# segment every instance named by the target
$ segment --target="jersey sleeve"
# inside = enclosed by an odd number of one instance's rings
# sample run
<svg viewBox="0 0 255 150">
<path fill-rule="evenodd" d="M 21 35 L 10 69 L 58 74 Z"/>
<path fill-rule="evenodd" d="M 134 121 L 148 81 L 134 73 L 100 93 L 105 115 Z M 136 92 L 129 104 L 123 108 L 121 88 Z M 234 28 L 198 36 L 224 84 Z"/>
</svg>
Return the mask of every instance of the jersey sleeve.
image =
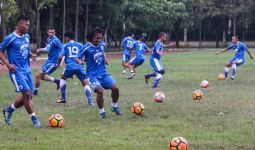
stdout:
<svg viewBox="0 0 255 150">
<path fill-rule="evenodd" d="M 82 59 L 85 54 L 85 50 L 86 51 L 88 47 L 85 45 L 80 49 L 80 50 L 77 55 L 77 58 Z"/>
<path fill-rule="evenodd" d="M 144 47 L 147 52 L 149 50 L 148 46 L 144 43 Z"/>
<path fill-rule="evenodd" d="M 233 44 L 229 44 L 227 47 L 227 50 L 233 49 L 234 45 Z"/>
<path fill-rule="evenodd" d="M 4 51 L 3 52 L 7 50 L 8 47 L 11 43 L 13 39 L 11 35 L 7 36 L 6 36 L 0 45 L 0 51 Z"/>
<path fill-rule="evenodd" d="M 161 43 L 160 42 L 156 42 L 155 45 L 155 49 L 156 51 L 160 51 L 161 47 Z"/>
<path fill-rule="evenodd" d="M 65 56 L 65 51 L 67 47 L 66 43 L 61 50 L 60 55 L 61 56 Z"/>
<path fill-rule="evenodd" d="M 53 43 L 56 45 L 54 46 L 61 48 L 59 49 L 63 49 L 63 45 L 62 44 L 58 38 L 54 38 L 53 41 Z"/>
</svg>

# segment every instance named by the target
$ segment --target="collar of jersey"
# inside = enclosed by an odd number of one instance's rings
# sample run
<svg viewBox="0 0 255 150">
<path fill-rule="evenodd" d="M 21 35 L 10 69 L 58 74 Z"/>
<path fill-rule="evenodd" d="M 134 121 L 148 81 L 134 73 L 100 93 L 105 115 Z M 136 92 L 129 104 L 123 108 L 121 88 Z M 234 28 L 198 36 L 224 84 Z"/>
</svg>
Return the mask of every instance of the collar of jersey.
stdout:
<svg viewBox="0 0 255 150">
<path fill-rule="evenodd" d="M 17 33 L 16 34 L 14 30 L 13 34 L 18 37 L 21 38 L 23 38 L 25 34 L 24 34 L 21 36 L 20 37 Z"/>
<path fill-rule="evenodd" d="M 93 45 L 90 41 L 89 43 L 91 46 L 96 48 L 100 46 L 99 45 L 97 46 Z"/>
</svg>

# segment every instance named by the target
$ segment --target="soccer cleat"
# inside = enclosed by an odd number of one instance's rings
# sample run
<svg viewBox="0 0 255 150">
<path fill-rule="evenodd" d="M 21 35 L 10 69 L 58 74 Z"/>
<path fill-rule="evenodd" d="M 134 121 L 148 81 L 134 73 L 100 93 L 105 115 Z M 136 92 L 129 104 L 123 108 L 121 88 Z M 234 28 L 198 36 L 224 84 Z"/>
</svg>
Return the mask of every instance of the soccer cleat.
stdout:
<svg viewBox="0 0 255 150">
<path fill-rule="evenodd" d="M 39 92 L 39 90 L 34 90 L 33 94 L 34 96 L 38 96 Z"/>
<path fill-rule="evenodd" d="M 94 106 L 96 105 L 92 102 L 87 104 L 90 106 Z"/>
<path fill-rule="evenodd" d="M 38 118 L 36 116 L 32 116 L 31 118 L 33 125 L 37 128 L 41 128 L 42 127 L 40 122 Z"/>
<path fill-rule="evenodd" d="M 134 72 L 133 71 L 127 79 L 132 79 L 135 75 L 137 73 Z"/>
<path fill-rule="evenodd" d="M 123 114 L 119 109 L 118 107 L 112 107 L 111 111 L 116 113 L 116 115 L 122 115 Z"/>
<path fill-rule="evenodd" d="M 149 79 L 150 78 L 145 75 L 144 76 L 146 85 L 147 84 L 148 84 Z"/>
<path fill-rule="evenodd" d="M 9 125 L 10 125 L 10 121 L 12 114 L 13 113 L 7 112 L 9 111 L 5 108 L 4 110 L 3 108 L 3 112 L 2 110 L 5 120 L 6 124 Z"/>
<path fill-rule="evenodd" d="M 106 114 L 107 113 L 104 112 L 100 113 L 100 117 L 103 119 L 104 118 L 106 118 Z"/>
<path fill-rule="evenodd" d="M 122 75 L 125 75 L 126 71 L 127 70 L 123 70 L 122 73 Z"/>
<path fill-rule="evenodd" d="M 234 80 L 235 78 L 235 76 L 230 76 L 230 79 Z"/>
<path fill-rule="evenodd" d="M 66 103 L 66 100 L 59 99 L 55 101 L 57 102 L 55 103 Z"/>
</svg>

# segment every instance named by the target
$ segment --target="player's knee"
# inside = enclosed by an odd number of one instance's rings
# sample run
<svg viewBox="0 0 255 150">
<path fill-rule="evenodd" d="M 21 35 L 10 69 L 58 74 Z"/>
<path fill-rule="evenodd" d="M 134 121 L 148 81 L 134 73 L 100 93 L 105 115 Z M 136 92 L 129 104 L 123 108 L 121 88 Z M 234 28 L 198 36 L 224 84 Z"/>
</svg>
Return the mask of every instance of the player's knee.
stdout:
<svg viewBox="0 0 255 150">
<path fill-rule="evenodd" d="M 162 79 L 163 75 L 159 73 L 158 73 L 156 77 L 156 79 Z"/>
<path fill-rule="evenodd" d="M 165 70 L 163 69 L 157 72 L 160 74 L 163 75 L 165 74 Z"/>
<path fill-rule="evenodd" d="M 231 64 L 226 64 L 225 67 L 229 67 L 227 68 L 231 67 Z"/>
<path fill-rule="evenodd" d="M 112 92 L 113 91 L 117 91 L 118 93 L 119 89 L 118 86 L 115 84 L 111 87 Z"/>
<path fill-rule="evenodd" d="M 89 91 L 91 94 L 91 87 L 90 89 L 89 85 L 85 85 L 84 87 L 84 91 Z"/>
<path fill-rule="evenodd" d="M 97 90 L 96 88 L 96 93 L 99 95 L 103 95 L 103 88 L 98 88 Z"/>
<path fill-rule="evenodd" d="M 61 88 L 66 85 L 66 81 L 64 79 L 60 79 L 60 88 Z"/>
<path fill-rule="evenodd" d="M 30 92 L 26 91 L 27 92 L 22 93 L 23 97 L 23 99 L 27 100 L 31 99 L 32 94 Z"/>
</svg>

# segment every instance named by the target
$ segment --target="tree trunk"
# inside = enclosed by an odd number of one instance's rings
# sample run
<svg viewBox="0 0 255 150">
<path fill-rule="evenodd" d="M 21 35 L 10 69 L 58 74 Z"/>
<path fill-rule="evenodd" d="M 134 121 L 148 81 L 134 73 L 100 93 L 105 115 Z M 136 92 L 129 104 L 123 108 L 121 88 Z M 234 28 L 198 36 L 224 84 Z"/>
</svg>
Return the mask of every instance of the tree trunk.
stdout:
<svg viewBox="0 0 255 150">
<path fill-rule="evenodd" d="M 217 29 L 216 32 L 216 48 L 219 48 L 219 34 L 217 33 L 219 33 Z"/>
<path fill-rule="evenodd" d="M 25 0 L 21 0 L 20 3 L 20 14 L 25 14 L 25 2 L 26 4 Z M 38 3 L 37 1 L 36 3 Z M 36 5 L 37 7 L 37 4 Z"/>
<path fill-rule="evenodd" d="M 65 27 L 66 19 L 65 21 L 66 11 L 66 0 L 63 0 L 63 21 L 62 25 L 63 23 L 62 36 L 62 41 L 64 44 L 64 37 L 65 31 Z"/>
<path fill-rule="evenodd" d="M 38 0 L 36 0 L 36 37 L 37 41 L 36 39 L 37 43 L 37 46 L 35 47 L 40 48 L 41 46 L 41 37 L 40 22 L 40 12 L 38 4 Z"/>
<path fill-rule="evenodd" d="M 78 39 L 78 27 L 79 21 L 78 23 L 79 19 L 79 0 L 76 0 L 76 8 L 75 21 L 75 38 L 76 42 Z"/>
<path fill-rule="evenodd" d="M 181 19 L 178 19 L 174 24 L 174 30 L 176 41 L 176 47 L 180 48 L 179 47 L 179 45 L 180 37 L 179 39 L 180 29 L 180 25 Z"/>
<path fill-rule="evenodd" d="M 86 9 L 85 14 L 85 26 L 83 38 L 84 41 L 87 41 L 88 25 L 88 17 L 89 9 L 88 5 L 89 1 L 88 3 L 89 0 L 86 0 L 85 11 Z"/>
<path fill-rule="evenodd" d="M 50 12 L 49 21 L 49 25 L 52 26 L 54 25 L 54 14 L 53 9 L 54 11 L 53 6 L 50 6 Z"/>
</svg>

